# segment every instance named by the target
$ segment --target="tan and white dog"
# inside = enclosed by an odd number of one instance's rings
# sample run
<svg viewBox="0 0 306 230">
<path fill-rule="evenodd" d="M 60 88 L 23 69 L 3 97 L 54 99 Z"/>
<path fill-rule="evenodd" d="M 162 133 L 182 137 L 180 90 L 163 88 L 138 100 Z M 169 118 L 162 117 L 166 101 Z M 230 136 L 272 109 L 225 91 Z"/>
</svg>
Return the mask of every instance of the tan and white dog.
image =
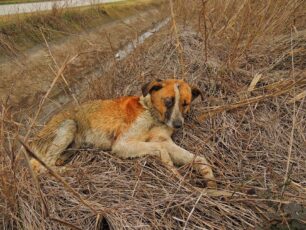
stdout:
<svg viewBox="0 0 306 230">
<path fill-rule="evenodd" d="M 201 156 L 196 156 L 188 151 L 178 146 L 172 141 L 171 137 L 175 129 L 182 128 L 184 121 L 184 116 L 190 109 L 191 102 L 202 93 L 196 87 L 192 87 L 182 80 L 173 79 L 163 80 L 158 79 L 146 84 L 142 88 L 142 96 L 128 96 L 110 100 L 97 100 L 86 103 L 74 109 L 69 109 L 54 116 L 39 133 L 36 138 L 31 144 L 33 151 L 49 166 L 61 165 L 70 155 L 64 151 L 69 147 L 77 148 L 85 144 L 90 144 L 97 148 L 104 150 L 108 150 L 122 158 L 133 158 L 151 155 L 160 157 L 161 161 L 173 168 L 173 164 L 178 165 L 183 165 L 189 163 L 193 163 L 195 169 L 206 179 L 208 187 L 215 187 L 216 185 L 212 170 L 205 158 Z M 31 162 L 34 170 L 39 171 L 40 165 L 36 160 L 32 159 Z"/>
</svg>

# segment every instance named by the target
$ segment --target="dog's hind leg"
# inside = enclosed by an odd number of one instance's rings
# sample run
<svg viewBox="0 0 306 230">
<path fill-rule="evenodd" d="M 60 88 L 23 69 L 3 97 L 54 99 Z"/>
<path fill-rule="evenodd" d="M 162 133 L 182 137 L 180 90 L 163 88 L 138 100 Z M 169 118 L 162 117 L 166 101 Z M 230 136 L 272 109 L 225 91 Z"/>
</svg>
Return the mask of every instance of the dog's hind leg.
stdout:
<svg viewBox="0 0 306 230">
<path fill-rule="evenodd" d="M 52 130 L 52 139 L 47 141 L 42 139 L 42 140 L 36 142 L 33 146 L 34 153 L 37 153 L 38 157 L 41 157 L 41 160 L 45 162 L 48 166 L 52 167 L 56 165 L 57 158 L 61 155 L 74 140 L 77 129 L 77 125 L 75 121 L 70 119 L 68 119 L 61 122 L 56 129 Z M 34 170 L 35 171 L 40 172 L 42 169 L 39 163 L 34 159 L 30 160 Z"/>
</svg>

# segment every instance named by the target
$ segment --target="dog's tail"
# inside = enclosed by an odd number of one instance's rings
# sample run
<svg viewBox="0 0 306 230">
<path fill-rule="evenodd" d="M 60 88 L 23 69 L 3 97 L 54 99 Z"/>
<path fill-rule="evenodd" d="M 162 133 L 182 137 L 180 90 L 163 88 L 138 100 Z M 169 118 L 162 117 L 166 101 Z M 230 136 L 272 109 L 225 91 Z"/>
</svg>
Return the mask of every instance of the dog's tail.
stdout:
<svg viewBox="0 0 306 230">
<path fill-rule="evenodd" d="M 51 167 L 55 165 L 57 159 L 61 153 L 65 151 L 70 144 L 74 141 L 77 129 L 77 124 L 74 119 L 72 114 L 68 112 L 62 112 L 51 119 L 46 125 L 38 134 L 34 140 L 29 144 L 34 153 L 46 164 Z M 41 168 L 40 163 L 36 160 L 32 158 L 31 164 L 34 171 L 39 172 Z"/>
</svg>

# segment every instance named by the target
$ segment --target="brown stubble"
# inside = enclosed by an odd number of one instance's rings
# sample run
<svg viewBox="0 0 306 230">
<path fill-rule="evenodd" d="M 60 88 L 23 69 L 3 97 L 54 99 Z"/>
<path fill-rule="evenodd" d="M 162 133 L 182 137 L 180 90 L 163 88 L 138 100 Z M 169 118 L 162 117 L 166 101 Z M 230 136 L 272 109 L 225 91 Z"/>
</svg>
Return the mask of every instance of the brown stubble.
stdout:
<svg viewBox="0 0 306 230">
<path fill-rule="evenodd" d="M 306 1 L 256 1 L 257 5 L 252 5 L 252 1 L 246 1 L 244 5 L 239 1 L 207 1 L 205 11 L 207 32 L 205 37 L 203 18 L 199 27 L 199 12 L 203 6 L 201 1 L 188 1 L 188 8 L 182 0 L 174 8 L 176 25 L 184 56 L 184 67 L 181 68 L 176 36 L 167 28 L 156 34 L 126 59 L 117 63 L 111 70 L 102 69 L 100 74 L 112 81 L 113 92 L 110 97 L 132 94 L 140 95 L 140 89 L 143 84 L 157 77 L 162 78 L 176 74 L 179 79 L 183 71 L 189 82 L 199 87 L 204 93 L 204 102 L 195 101 L 183 131 L 175 135 L 175 140 L 179 145 L 196 154 L 205 155 L 214 170 L 219 188 L 231 192 L 234 197 L 226 198 L 214 197 L 191 186 L 204 187 L 204 182 L 192 173 L 190 165 L 183 166 L 180 171 L 189 186 L 172 177 L 170 172 L 159 162 L 155 159 L 148 158 L 124 161 L 104 152 L 88 148 L 79 151 L 78 156 L 67 166 L 68 170 L 62 177 L 78 192 L 90 200 L 95 208 L 109 207 L 115 212 L 107 212 L 105 218 L 110 225 L 119 228 L 123 226 L 149 228 L 194 228 L 199 227 L 211 229 L 252 229 L 258 226 L 268 227 L 283 223 L 290 225 L 296 210 L 304 210 L 306 191 L 305 186 L 306 110 L 305 98 L 302 94 L 305 90 L 305 17 L 301 5 Z M 4 213 L 3 225 L 18 228 L 60 228 L 63 224 L 42 218 L 38 191 L 34 189 L 27 170 L 23 165 L 11 167 L 10 155 L 15 153 L 14 138 L 19 129 L 28 123 L 20 123 L 6 113 L 1 118 L 2 134 L 5 143 L 13 147 L 8 153 L 0 154 L 2 175 L 1 188 L 1 214 Z M 84 229 L 92 228 L 100 217 L 91 213 L 55 179 L 48 176 L 39 177 L 47 201 L 47 205 L 53 216 Z M 103 93 L 103 87 L 97 87 L 97 82 L 90 85 L 91 98 L 96 98 Z M 263 74 L 252 91 L 248 90 L 256 74 Z M 296 102 L 296 109 L 294 113 L 292 102 Z M 297 218 L 300 225 L 306 220 Z M 205 113 L 205 119 L 196 120 Z M 292 57 L 293 55 L 294 75 L 292 69 Z"/>
</svg>

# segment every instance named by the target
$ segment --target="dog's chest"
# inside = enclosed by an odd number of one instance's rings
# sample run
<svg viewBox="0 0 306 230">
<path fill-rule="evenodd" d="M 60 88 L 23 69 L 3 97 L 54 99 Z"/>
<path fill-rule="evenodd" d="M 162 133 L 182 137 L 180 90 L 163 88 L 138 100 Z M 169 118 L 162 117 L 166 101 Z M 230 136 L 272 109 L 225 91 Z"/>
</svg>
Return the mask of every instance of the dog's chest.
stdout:
<svg viewBox="0 0 306 230">
<path fill-rule="evenodd" d="M 170 138 L 172 134 L 172 130 L 167 128 L 164 124 L 162 124 L 152 117 L 152 116 L 148 111 L 146 112 L 145 112 L 135 120 L 135 121 L 129 128 L 126 132 L 121 134 L 120 140 L 124 140 L 143 141 L 149 141 L 153 138 L 162 136 L 166 138 Z"/>
</svg>

